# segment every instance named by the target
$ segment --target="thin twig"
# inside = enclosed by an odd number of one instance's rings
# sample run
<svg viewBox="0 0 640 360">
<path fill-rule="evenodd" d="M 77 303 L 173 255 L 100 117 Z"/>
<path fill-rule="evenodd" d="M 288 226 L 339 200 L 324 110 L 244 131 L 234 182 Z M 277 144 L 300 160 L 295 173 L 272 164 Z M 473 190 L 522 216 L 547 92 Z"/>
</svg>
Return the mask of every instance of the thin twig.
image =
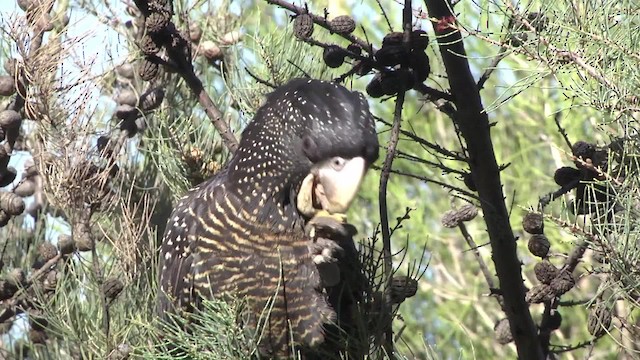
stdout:
<svg viewBox="0 0 640 360">
<path fill-rule="evenodd" d="M 479 79 L 477 84 L 478 90 L 482 90 L 486 82 L 490 77 L 497 67 L 500 61 L 504 59 L 508 55 L 507 48 L 501 47 L 498 53 L 494 58 L 491 64 L 487 68 Z"/>
</svg>

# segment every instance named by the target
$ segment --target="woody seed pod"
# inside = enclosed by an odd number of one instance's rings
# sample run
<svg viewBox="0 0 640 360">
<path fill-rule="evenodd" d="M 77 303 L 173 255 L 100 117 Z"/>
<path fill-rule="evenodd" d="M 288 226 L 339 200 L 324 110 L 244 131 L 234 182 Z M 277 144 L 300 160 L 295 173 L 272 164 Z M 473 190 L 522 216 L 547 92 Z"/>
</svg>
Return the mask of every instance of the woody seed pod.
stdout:
<svg viewBox="0 0 640 360">
<path fill-rule="evenodd" d="M 391 303 L 395 304 L 399 304 L 403 302 L 406 298 L 414 296 L 416 294 L 418 285 L 417 281 L 414 279 L 408 278 L 404 276 L 397 276 L 392 278 L 390 293 Z"/>
<path fill-rule="evenodd" d="M 28 197 L 34 194 L 35 192 L 36 186 L 35 182 L 29 179 L 25 179 L 19 183 L 13 191 L 14 193 L 15 194 L 21 197 Z"/>
<path fill-rule="evenodd" d="M 116 68 L 116 70 L 117 74 L 125 78 L 129 79 L 133 79 L 134 75 L 134 66 L 128 63 L 124 63 Z"/>
<path fill-rule="evenodd" d="M 323 52 L 323 59 L 327 66 L 331 68 L 336 68 L 341 66 L 344 62 L 346 53 L 338 46 L 332 45 L 325 48 Z"/>
<path fill-rule="evenodd" d="M 507 318 L 503 318 L 497 322 L 494 327 L 494 332 L 497 340 L 499 344 L 504 345 L 509 343 L 513 341 L 513 338 L 509 322 Z"/>
<path fill-rule="evenodd" d="M 592 307 L 589 313 L 588 317 L 588 321 L 587 325 L 589 333 L 595 337 L 599 337 L 603 335 L 610 327 L 612 319 L 612 313 L 604 303 L 599 302 L 594 306 Z"/>
<path fill-rule="evenodd" d="M 158 108 L 161 104 L 164 98 L 165 94 L 163 88 L 154 88 L 147 91 L 141 95 L 139 103 L 141 108 L 145 111 L 150 111 Z"/>
<path fill-rule="evenodd" d="M 75 244 L 71 236 L 65 235 L 60 235 L 58 239 L 58 246 L 59 250 L 62 255 L 67 255 L 75 251 Z"/>
<path fill-rule="evenodd" d="M 554 174 L 554 181 L 560 186 L 564 186 L 576 181 L 580 179 L 580 170 L 570 167 L 561 167 L 556 170 Z"/>
<path fill-rule="evenodd" d="M 145 59 L 142 64 L 140 68 L 140 76 L 143 81 L 148 81 L 152 80 L 158 75 L 159 71 L 159 66 L 158 64 L 147 59 Z"/>
<path fill-rule="evenodd" d="M 22 198 L 18 196 L 13 193 L 4 191 L 0 191 L 0 209 L 5 211 L 9 215 L 19 215 L 23 212 L 25 208 L 25 204 Z"/>
<path fill-rule="evenodd" d="M 413 30 L 411 34 L 411 46 L 413 50 L 416 50 L 421 52 L 425 50 L 428 46 L 429 42 L 429 38 L 427 33 L 423 30 Z"/>
<path fill-rule="evenodd" d="M 232 45 L 237 43 L 241 40 L 242 36 L 242 34 L 238 31 L 232 31 L 222 36 L 224 37 L 221 38 L 221 43 L 224 45 Z"/>
<path fill-rule="evenodd" d="M 343 15 L 335 18 L 329 21 L 329 27 L 332 32 L 339 34 L 346 35 L 351 33 L 355 30 L 356 26 L 355 22 L 353 18 L 347 15 Z"/>
<path fill-rule="evenodd" d="M 6 211 L 0 209 L 0 228 L 6 226 L 11 218 L 11 216 L 5 212 Z"/>
<path fill-rule="evenodd" d="M 145 20 L 145 27 L 148 32 L 153 34 L 158 33 L 164 30 L 170 22 L 171 18 L 170 14 L 165 12 L 154 12 L 149 15 Z"/>
<path fill-rule="evenodd" d="M 293 26 L 294 32 L 294 36 L 299 39 L 307 39 L 312 36 L 314 28 L 314 24 L 312 18 L 309 14 L 301 14 L 296 16 L 294 20 Z"/>
<path fill-rule="evenodd" d="M 466 204 L 457 210 L 457 214 L 458 220 L 464 222 L 473 220 L 476 217 L 478 213 L 478 209 L 475 205 L 471 204 Z"/>
<path fill-rule="evenodd" d="M 537 279 L 541 282 L 545 284 L 551 284 L 552 280 L 558 275 L 558 269 L 552 264 L 548 260 L 544 260 L 537 263 L 534 267 L 534 272 Z"/>
<path fill-rule="evenodd" d="M 382 77 L 381 73 L 377 73 L 373 78 L 367 86 L 366 89 L 368 95 L 374 98 L 378 98 L 384 95 L 384 90 L 382 86 Z"/>
<path fill-rule="evenodd" d="M 124 284 L 119 279 L 115 278 L 110 278 L 104 281 L 102 286 L 102 290 L 104 294 L 107 299 L 112 300 L 116 298 L 124 288 Z"/>
<path fill-rule="evenodd" d="M 442 225 L 447 228 L 454 228 L 458 226 L 459 224 L 459 220 L 458 216 L 457 211 L 453 210 L 447 210 L 443 215 L 441 221 Z"/>
<path fill-rule="evenodd" d="M 41 260 L 45 261 L 46 262 L 52 259 L 57 256 L 58 252 L 58 251 L 55 245 L 54 245 L 49 242 L 45 242 L 41 244 L 40 244 L 38 248 L 38 254 Z"/>
<path fill-rule="evenodd" d="M 7 186 L 12 183 L 15 179 L 17 175 L 17 172 L 15 168 L 11 166 L 8 166 L 4 171 L 0 171 L 0 187 L 3 187 Z"/>
<path fill-rule="evenodd" d="M 552 300 L 555 296 L 554 292 L 550 286 L 545 284 L 539 284 L 530 289 L 526 294 L 525 299 L 526 303 L 540 303 Z"/>
<path fill-rule="evenodd" d="M 4 75 L 5 76 L 0 76 L 0 96 L 12 96 L 15 92 L 16 91 L 14 78 L 12 76 Z"/>
<path fill-rule="evenodd" d="M 6 276 L 6 279 L 7 283 L 17 288 L 18 288 L 24 284 L 26 280 L 26 276 L 23 270 L 19 268 L 15 268 L 9 272 Z"/>
<path fill-rule="evenodd" d="M 522 223 L 524 231 L 530 234 L 542 234 L 544 229 L 544 225 L 543 218 L 542 214 L 533 212 L 528 212 L 524 217 Z"/>
<path fill-rule="evenodd" d="M 0 114 L 0 126 L 6 129 L 10 128 L 14 128 L 20 126 L 22 118 L 20 114 L 13 110 L 3 110 Z"/>
<path fill-rule="evenodd" d="M 575 280 L 572 275 L 572 274 L 567 271 L 560 271 L 558 275 L 551 281 L 550 285 L 553 290 L 557 296 L 559 296 L 567 292 L 572 289 L 575 285 Z"/>
<path fill-rule="evenodd" d="M 542 234 L 533 234 L 529 240 L 528 244 L 528 248 L 530 252 L 534 255 L 542 258 L 546 257 L 548 253 L 550 248 L 550 244 L 546 236 Z"/>
<path fill-rule="evenodd" d="M 116 101 L 119 105 L 123 105 L 136 106 L 137 104 L 137 97 L 133 91 L 128 89 L 126 89 L 121 91 L 117 97 Z"/>
<path fill-rule="evenodd" d="M 138 46 L 142 52 L 146 55 L 153 55 L 159 52 L 161 47 L 161 44 L 160 44 L 151 36 L 147 34 L 138 40 Z"/>
</svg>

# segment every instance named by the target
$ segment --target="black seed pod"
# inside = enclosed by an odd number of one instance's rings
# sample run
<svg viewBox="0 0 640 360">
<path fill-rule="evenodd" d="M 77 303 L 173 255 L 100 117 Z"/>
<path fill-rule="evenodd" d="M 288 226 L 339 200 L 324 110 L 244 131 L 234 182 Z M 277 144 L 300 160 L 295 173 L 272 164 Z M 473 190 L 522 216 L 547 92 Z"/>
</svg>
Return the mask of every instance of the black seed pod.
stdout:
<svg viewBox="0 0 640 360">
<path fill-rule="evenodd" d="M 147 59 L 145 59 L 142 64 L 139 71 L 140 72 L 140 76 L 142 80 L 147 81 L 153 80 L 158 74 L 159 72 L 159 66 L 158 64 Z"/>
<path fill-rule="evenodd" d="M 423 30 L 414 30 L 411 34 L 411 46 L 413 50 L 417 52 L 420 51 L 424 51 L 428 46 L 429 42 L 429 38 L 427 33 Z"/>
<path fill-rule="evenodd" d="M 4 110 L 0 112 L 0 126 L 6 129 L 7 128 L 13 128 L 18 127 L 21 123 L 22 118 L 21 117 L 19 113 L 13 110 Z"/>
<path fill-rule="evenodd" d="M 407 53 L 402 45 L 394 45 L 392 46 L 384 46 L 375 53 L 375 58 L 378 63 L 383 66 L 393 66 L 403 64 L 407 64 L 409 60 L 408 54 Z"/>
<path fill-rule="evenodd" d="M 374 98 L 378 98 L 384 95 L 384 90 L 382 86 L 382 74 L 378 73 L 373 78 L 367 86 L 366 89 L 368 95 Z"/>
<path fill-rule="evenodd" d="M 295 37 L 299 39 L 307 39 L 312 36 L 314 28 L 314 24 L 311 15 L 307 14 L 301 14 L 296 16 L 294 20 L 294 25 L 293 25 Z"/>
<path fill-rule="evenodd" d="M 524 231 L 530 234 L 542 234 L 544 229 L 544 225 L 543 218 L 542 214 L 533 212 L 528 212 L 524 217 L 522 223 Z"/>
<path fill-rule="evenodd" d="M 382 47 L 402 45 L 403 37 L 404 36 L 403 32 L 391 32 L 384 37 L 382 43 Z"/>
<path fill-rule="evenodd" d="M 565 186 L 580 179 L 580 171 L 574 168 L 570 167 L 561 167 L 555 171 L 554 176 L 554 181 L 560 186 Z"/>
<path fill-rule="evenodd" d="M 383 73 L 382 78 L 382 87 L 385 95 L 394 95 L 402 91 L 410 89 L 414 86 L 415 82 L 414 77 L 408 72 L 401 70 L 391 72 Z"/>
<path fill-rule="evenodd" d="M 556 278 L 559 272 L 557 268 L 547 260 L 542 261 L 537 263 L 534 267 L 534 272 L 536 277 L 541 283 L 546 284 L 551 284 L 552 280 Z"/>
<path fill-rule="evenodd" d="M 355 30 L 356 26 L 355 22 L 353 18 L 347 15 L 343 15 L 335 18 L 329 21 L 329 27 L 331 31 L 336 33 L 345 35 L 351 33 Z"/>
<path fill-rule="evenodd" d="M 323 59 L 327 65 L 331 68 L 336 68 L 341 66 L 344 62 L 346 53 L 340 47 L 335 45 L 331 45 L 331 46 L 324 48 L 323 55 Z"/>
<path fill-rule="evenodd" d="M 54 258 L 58 253 L 56 246 L 52 244 L 49 242 L 43 242 L 38 248 L 38 254 L 40 259 L 44 262 L 46 262 Z"/>
<path fill-rule="evenodd" d="M 544 14 L 540 12 L 532 12 L 527 15 L 527 20 L 530 24 L 536 31 L 537 32 L 541 32 L 545 29 L 548 24 L 548 19 L 545 14 Z"/>
<path fill-rule="evenodd" d="M 531 253 L 535 256 L 542 257 L 540 258 L 545 258 L 548 254 L 550 248 L 550 244 L 546 236 L 542 234 L 533 234 L 529 240 L 528 244 L 528 248 Z"/>
<path fill-rule="evenodd" d="M 161 104 L 164 98 L 165 93 L 162 88 L 153 88 L 141 95 L 140 100 L 140 107 L 145 111 L 150 111 L 158 108 Z"/>
<path fill-rule="evenodd" d="M 584 141 L 578 141 L 572 145 L 572 152 L 574 156 L 583 158 L 583 160 L 592 159 L 594 155 L 597 147 L 593 144 L 588 143 Z"/>
<path fill-rule="evenodd" d="M 527 293 L 525 297 L 525 301 L 530 304 L 539 303 L 552 300 L 555 296 L 554 292 L 550 286 L 545 284 L 539 284 L 530 289 Z"/>
<path fill-rule="evenodd" d="M 362 51 L 362 50 L 359 45 L 353 44 L 349 44 L 347 47 L 347 49 L 348 51 L 357 55 L 361 55 Z"/>
<path fill-rule="evenodd" d="M 551 330 L 555 330 L 559 328 L 560 328 L 562 321 L 562 317 L 559 311 L 557 310 L 553 310 L 550 315 L 548 321 L 544 326 Z"/>
<path fill-rule="evenodd" d="M 507 318 L 503 318 L 497 322 L 494 327 L 494 332 L 498 343 L 504 345 L 509 343 L 513 341 L 513 338 L 509 322 Z"/>
</svg>

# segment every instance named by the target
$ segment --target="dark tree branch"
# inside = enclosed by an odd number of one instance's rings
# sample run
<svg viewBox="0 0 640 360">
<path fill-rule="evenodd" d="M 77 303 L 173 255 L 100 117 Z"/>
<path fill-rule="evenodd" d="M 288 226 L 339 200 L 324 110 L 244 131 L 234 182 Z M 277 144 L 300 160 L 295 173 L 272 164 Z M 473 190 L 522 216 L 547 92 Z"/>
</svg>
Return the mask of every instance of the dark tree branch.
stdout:
<svg viewBox="0 0 640 360">
<path fill-rule="evenodd" d="M 538 340 L 536 327 L 524 298 L 526 290 L 521 272 L 521 263 L 517 257 L 515 238 L 511 227 L 502 189 L 499 169 L 493 148 L 488 117 L 483 107 L 477 85 L 470 70 L 460 32 L 454 28 L 455 18 L 447 0 L 432 0 L 425 3 L 431 18 L 436 20 L 434 26 L 452 94 L 457 99 L 454 120 L 466 142 L 469 155 L 469 164 L 474 182 L 478 191 L 492 248 L 492 256 L 503 293 L 506 314 L 508 318 L 520 360 L 543 359 L 542 349 Z"/>
<path fill-rule="evenodd" d="M 478 90 L 483 90 L 484 85 L 491 75 L 495 70 L 500 61 L 504 59 L 508 55 L 507 48 L 501 47 L 498 53 L 494 58 L 492 62 L 479 79 L 477 84 Z"/>
</svg>

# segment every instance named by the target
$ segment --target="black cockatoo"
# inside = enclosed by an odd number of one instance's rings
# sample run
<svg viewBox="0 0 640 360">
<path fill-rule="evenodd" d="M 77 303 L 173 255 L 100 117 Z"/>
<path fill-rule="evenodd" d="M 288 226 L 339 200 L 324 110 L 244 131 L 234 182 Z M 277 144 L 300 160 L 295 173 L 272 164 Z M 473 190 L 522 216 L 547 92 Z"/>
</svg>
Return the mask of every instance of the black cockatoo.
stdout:
<svg viewBox="0 0 640 360">
<path fill-rule="evenodd" d="M 271 93 L 244 130 L 238 148 L 226 166 L 214 176 L 188 192 L 178 203 L 170 217 L 160 249 L 158 311 L 162 317 L 181 308 L 188 311 L 197 309 L 202 299 L 230 294 L 247 300 L 252 312 L 245 326 L 255 327 L 266 304 L 272 300 L 268 321 L 264 322 L 265 333 L 259 346 L 262 355 L 284 357 L 291 356 L 291 343 L 302 349 L 314 349 L 326 343 L 326 330 L 341 316 L 336 314 L 340 294 L 327 292 L 318 270 L 318 256 L 331 255 L 319 249 L 307 232 L 310 219 L 319 214 L 343 214 L 352 202 L 371 163 L 377 159 L 379 146 L 374 121 L 365 98 L 361 94 L 334 83 L 308 79 L 294 79 Z"/>
</svg>

